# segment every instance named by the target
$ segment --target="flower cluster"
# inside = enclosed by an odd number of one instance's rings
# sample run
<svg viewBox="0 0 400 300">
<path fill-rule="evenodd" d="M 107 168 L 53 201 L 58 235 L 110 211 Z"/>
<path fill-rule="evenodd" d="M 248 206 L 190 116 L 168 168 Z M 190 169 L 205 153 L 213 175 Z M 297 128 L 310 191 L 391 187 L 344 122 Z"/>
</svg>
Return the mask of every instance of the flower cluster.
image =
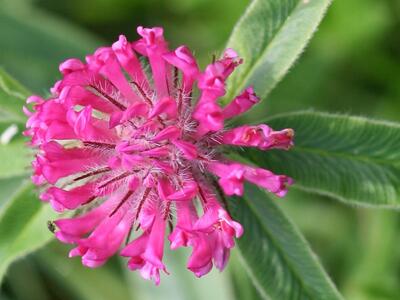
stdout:
<svg viewBox="0 0 400 300">
<path fill-rule="evenodd" d="M 191 51 L 184 45 L 170 52 L 164 39 L 162 28 L 138 28 L 139 40 L 130 43 L 123 35 L 110 47 L 99 48 L 83 62 L 77 59 L 68 59 L 59 66 L 62 77 L 51 90 L 51 96 L 46 100 L 36 96 L 29 97 L 27 102 L 33 104 L 33 112 L 24 109 L 28 117 L 26 135 L 30 137 L 30 145 L 38 149 L 33 165 L 33 182 L 42 188 L 41 199 L 49 202 L 56 211 L 75 210 L 75 217 L 55 220 L 56 230 L 55 235 L 60 241 L 77 245 L 69 256 L 81 256 L 83 265 L 90 267 L 100 267 L 126 243 L 120 252 L 122 256 L 129 257 L 128 268 L 139 271 L 143 277 L 160 283 L 160 271 L 167 272 L 163 259 L 165 235 L 169 227 L 170 248 L 191 247 L 192 251 L 187 266 L 198 277 L 205 275 L 215 266 L 222 271 L 226 265 L 234 240 L 243 234 L 242 226 L 231 218 L 222 200 L 225 195 L 242 195 L 245 179 L 279 196 L 284 196 L 292 179 L 260 168 L 242 164 L 224 157 L 222 150 L 229 146 L 254 147 L 263 150 L 274 148 L 287 149 L 292 145 L 293 131 L 289 129 L 275 131 L 266 125 L 250 126 L 246 125 L 224 130 L 224 122 L 247 111 L 259 100 L 250 86 L 223 108 L 217 100 L 226 94 L 226 79 L 242 61 L 232 49 L 226 50 L 221 59 L 213 62 L 201 71 Z"/>
</svg>

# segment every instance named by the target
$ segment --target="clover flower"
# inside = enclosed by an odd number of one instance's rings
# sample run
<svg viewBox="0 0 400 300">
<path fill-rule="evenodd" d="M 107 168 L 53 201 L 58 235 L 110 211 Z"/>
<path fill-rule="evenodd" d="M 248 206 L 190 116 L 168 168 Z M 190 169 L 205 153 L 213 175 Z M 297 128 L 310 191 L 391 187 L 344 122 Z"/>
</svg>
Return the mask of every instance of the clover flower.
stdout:
<svg viewBox="0 0 400 300">
<path fill-rule="evenodd" d="M 293 130 L 274 131 L 265 124 L 253 126 L 246 125 L 230 129 L 224 127 L 224 122 L 247 111 L 260 100 L 250 86 L 223 108 L 217 101 L 226 94 L 226 79 L 242 61 L 232 49 L 227 49 L 221 59 L 213 62 L 201 71 L 193 55 L 185 45 L 170 52 L 163 36 L 163 28 L 138 28 L 139 40 L 130 43 L 123 35 L 110 47 L 99 48 L 83 62 L 77 59 L 69 59 L 60 65 L 61 78 L 51 90 L 51 96 L 46 100 L 36 96 L 29 97 L 27 103 L 33 103 L 33 112 L 24 109 L 28 117 L 26 135 L 30 137 L 30 145 L 38 150 L 33 165 L 32 181 L 42 189 L 41 200 L 49 202 L 57 213 L 69 210 L 77 212 L 73 217 L 60 219 L 54 222 L 57 228 L 55 234 L 60 241 L 77 245 L 70 253 L 70 257 L 81 256 L 83 265 L 90 267 L 101 266 L 122 248 L 120 255 L 129 257 L 128 268 L 139 271 L 145 279 L 153 279 L 157 285 L 160 280 L 160 271 L 168 272 L 162 260 L 167 227 L 171 249 L 190 246 L 192 250 L 187 267 L 198 277 L 205 275 L 215 266 L 221 271 L 226 266 L 230 252 L 243 232 L 242 226 L 231 218 L 224 203 L 224 195 L 243 195 L 244 180 L 258 185 L 280 197 L 284 196 L 293 180 L 283 175 L 276 175 L 269 171 L 236 162 L 224 156 L 223 150 L 230 146 L 253 147 L 263 150 L 275 148 L 286 149 L 292 146 Z"/>
</svg>

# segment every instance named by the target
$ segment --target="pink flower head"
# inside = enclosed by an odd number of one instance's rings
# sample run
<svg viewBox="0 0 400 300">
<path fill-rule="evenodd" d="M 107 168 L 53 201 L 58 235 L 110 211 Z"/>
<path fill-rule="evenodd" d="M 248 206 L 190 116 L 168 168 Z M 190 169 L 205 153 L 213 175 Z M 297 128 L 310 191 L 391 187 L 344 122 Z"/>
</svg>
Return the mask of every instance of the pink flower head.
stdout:
<svg viewBox="0 0 400 300">
<path fill-rule="evenodd" d="M 160 271 L 167 272 L 163 260 L 165 236 L 167 228 L 173 228 L 168 237 L 171 248 L 191 247 L 192 251 L 187 267 L 198 277 L 206 275 L 214 265 L 221 271 L 226 266 L 230 251 L 243 232 L 242 226 L 231 218 L 221 201 L 224 195 L 243 195 L 245 180 L 282 197 L 293 180 L 283 175 L 276 175 L 269 171 L 232 161 L 223 156 L 222 148 L 231 146 L 252 147 L 262 150 L 277 148 L 287 150 L 293 145 L 293 129 L 275 131 L 265 124 L 224 129 L 224 121 L 245 113 L 260 100 L 250 86 L 223 108 L 218 101 L 226 92 L 226 80 L 242 61 L 232 49 L 227 49 L 220 59 L 213 62 L 202 71 L 188 47 L 182 46 L 170 51 L 163 35 L 163 28 L 138 28 L 139 40 L 130 43 L 122 34 L 112 46 L 99 48 L 83 62 L 77 59 L 70 59 L 59 65 L 62 79 L 55 84 L 48 100 L 32 95 L 27 101 L 33 108 L 33 112 L 23 109 L 29 118 L 25 135 L 30 137 L 30 145 L 39 150 L 33 162 L 33 182 L 44 190 L 39 198 L 51 204 L 55 211 L 77 210 L 76 216 L 55 221 L 57 227 L 56 236 L 60 241 L 76 245 L 69 256 L 81 256 L 83 264 L 89 267 L 99 267 L 116 253 L 129 257 L 128 268 L 139 271 L 143 277 L 160 283 Z M 172 211 L 176 211 L 177 220 L 173 221 Z"/>
</svg>

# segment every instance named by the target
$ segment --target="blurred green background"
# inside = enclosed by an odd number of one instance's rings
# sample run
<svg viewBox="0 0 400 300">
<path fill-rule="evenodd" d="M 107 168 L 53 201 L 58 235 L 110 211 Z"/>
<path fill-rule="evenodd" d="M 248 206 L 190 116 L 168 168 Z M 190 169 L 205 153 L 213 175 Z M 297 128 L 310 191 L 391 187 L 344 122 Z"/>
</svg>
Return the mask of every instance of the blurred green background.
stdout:
<svg viewBox="0 0 400 300">
<path fill-rule="evenodd" d="M 1 0 L 0 5 L 0 65 L 35 93 L 46 95 L 49 88 L 59 77 L 57 64 L 69 57 L 82 57 L 99 46 L 111 43 L 122 33 L 134 40 L 136 25 L 163 26 L 171 47 L 183 44 L 189 45 L 204 66 L 214 54 L 221 52 L 235 22 L 248 4 L 248 0 L 57 0 Z M 258 119 L 266 115 L 309 108 L 400 121 L 400 0 L 335 0 L 321 26 L 303 55 L 287 76 L 251 117 Z M 234 253 L 229 269 L 222 274 L 215 272 L 203 279 L 197 280 L 184 269 L 185 251 L 166 258 L 172 275 L 163 277 L 159 289 L 123 268 L 124 262 L 116 258 L 100 269 L 90 270 L 81 267 L 78 259 L 66 259 L 68 246 L 53 243 L 12 265 L 0 289 L 0 299 L 236 299 L 259 299 Z M 400 218 L 397 212 L 348 207 L 324 197 L 306 195 L 297 191 L 291 191 L 287 198 L 278 201 L 299 227 L 346 299 L 400 299 Z"/>
</svg>

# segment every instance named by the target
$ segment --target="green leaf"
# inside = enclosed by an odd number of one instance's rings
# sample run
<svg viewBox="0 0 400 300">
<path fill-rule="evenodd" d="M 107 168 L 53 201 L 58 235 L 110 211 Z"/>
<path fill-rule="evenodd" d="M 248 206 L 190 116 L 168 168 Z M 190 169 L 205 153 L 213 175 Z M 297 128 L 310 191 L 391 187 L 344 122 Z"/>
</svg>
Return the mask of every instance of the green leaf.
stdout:
<svg viewBox="0 0 400 300">
<path fill-rule="evenodd" d="M 6 73 L 4 69 L 0 67 L 0 112 L 6 115 L 10 119 L 16 121 L 23 122 L 26 120 L 26 116 L 23 113 L 22 108 L 24 104 L 26 99 L 30 94 L 30 92 L 18 82 Z"/>
<path fill-rule="evenodd" d="M 2 159 L 0 166 L 0 179 L 8 178 L 17 176 L 28 175 L 30 172 L 30 166 L 33 156 L 33 150 L 26 145 L 26 139 L 22 136 L 22 132 L 24 129 L 24 125 L 20 123 L 17 123 L 11 120 L 0 120 L 0 156 Z M 10 129 L 15 131 L 9 135 Z M 4 135 L 8 135 L 8 138 L 3 139 Z"/>
<path fill-rule="evenodd" d="M 46 288 L 48 282 L 44 281 L 42 276 L 35 264 L 30 257 L 26 257 L 28 258 L 21 259 L 12 265 L 12 267 L 8 270 L 4 285 L 9 287 L 13 300 L 23 300 L 27 299 L 34 300 L 51 300 L 52 297 L 47 293 Z"/>
<path fill-rule="evenodd" d="M 81 57 L 93 50 L 99 45 L 98 41 L 90 35 L 71 25 L 19 1 L 9 1 L 0 7 L 0 35 L 3 37 L 0 42 L 0 61 L 3 66 L 37 92 L 42 92 L 55 83 L 58 70 L 57 65 L 62 61 L 70 57 Z M 52 236 L 46 228 L 46 221 L 54 216 L 49 205 L 45 206 L 37 199 L 31 184 L 24 182 L 21 186 L 22 178 L 26 175 L 32 155 L 23 144 L 23 140 L 19 134 L 9 142 L 0 144 L 0 155 L 3 159 L 0 165 L 0 188 L 5 187 L 5 192 L 0 192 L 0 281 L 3 276 L 8 265 L 18 257 L 25 255 L 46 243 Z M 0 134 L 11 125 L 17 125 L 20 133 L 26 118 L 22 112 L 22 107 L 27 96 L 31 93 L 8 75 L 0 68 Z M 19 186 L 18 192 L 14 191 Z"/>
<path fill-rule="evenodd" d="M 26 180 L 26 176 L 14 176 L 16 177 L 0 178 L 0 215 L 2 210 L 11 199 L 16 192 Z"/>
<path fill-rule="evenodd" d="M 234 249 L 232 252 L 230 257 L 227 271 L 231 274 L 232 284 L 234 291 L 235 297 L 233 298 L 239 300 L 243 299 L 250 300 L 255 300 L 260 299 L 259 293 L 255 287 L 252 281 L 247 272 L 243 272 L 243 268 L 242 264 L 241 257 L 239 257 L 238 251 Z"/>
<path fill-rule="evenodd" d="M 28 174 L 28 169 L 32 155 L 28 147 L 25 146 L 23 137 L 21 133 L 24 129 L 24 124 L 26 120 L 26 116 L 23 114 L 22 109 L 26 99 L 30 93 L 27 89 L 14 79 L 10 75 L 6 73 L 4 69 L 0 68 L 0 157 L 2 157 L 2 162 L 0 165 L 0 179 L 24 175 Z"/>
<path fill-rule="evenodd" d="M 233 73 L 229 81 L 229 95 L 225 98 L 229 100 L 249 85 L 253 85 L 258 95 L 263 98 L 268 94 L 287 72 L 304 48 L 319 24 L 331 0 L 253 0 L 244 14 L 235 26 L 228 42 L 227 47 L 233 48 L 244 59 L 244 63 Z"/>
<path fill-rule="evenodd" d="M 0 280 L 1 280 L 9 264 L 17 258 L 26 254 L 40 246 L 47 241 L 50 237 L 46 229 L 46 220 L 50 213 L 49 207 L 44 208 L 33 192 L 33 187 L 26 179 L 30 162 L 32 155 L 28 148 L 24 143 L 21 133 L 23 129 L 23 124 L 26 118 L 21 110 L 26 98 L 30 93 L 29 91 L 9 75 L 0 67 L 0 157 L 2 157 L 2 161 L 0 165 Z M 4 139 L 4 133 L 15 131 L 15 137 L 12 132 L 8 137 Z"/>
<path fill-rule="evenodd" d="M 254 186 L 246 185 L 246 192 L 243 199 L 236 198 L 229 202 L 229 206 L 232 217 L 242 224 L 245 230 L 244 235 L 237 241 L 240 254 L 245 268 L 248 272 L 253 282 L 263 299 L 277 299 L 281 300 L 302 299 L 314 299 L 318 300 L 341 299 L 341 297 L 332 283 L 319 264 L 303 237 L 278 207 L 271 198 Z"/>
<path fill-rule="evenodd" d="M 0 214 L 0 280 L 2 279 L 9 264 L 16 259 L 29 253 L 42 246 L 50 240 L 53 235 L 46 229 L 46 222 L 54 218 L 54 214 L 50 206 L 42 204 L 37 198 L 33 186 L 30 182 L 26 181 L 12 197 L 12 201 L 8 202 Z"/>
<path fill-rule="evenodd" d="M 244 156 L 260 166 L 281 174 L 286 174 L 294 178 L 296 187 L 307 191 L 329 196 L 350 204 L 375 205 L 390 207 L 400 207 L 400 124 L 370 120 L 365 118 L 313 112 L 298 112 L 277 116 L 266 121 L 275 129 L 286 128 L 293 128 L 295 132 L 295 145 L 290 151 L 275 150 L 264 152 L 251 149 L 246 150 Z"/>
<path fill-rule="evenodd" d="M 26 175 L 30 172 L 29 170 L 30 162 L 33 156 L 31 150 L 26 146 L 22 140 L 18 140 L 4 145 L 0 145 L 0 155 L 3 159 L 0 165 L 0 180 L 4 178 L 8 178 L 17 176 Z"/>
</svg>

